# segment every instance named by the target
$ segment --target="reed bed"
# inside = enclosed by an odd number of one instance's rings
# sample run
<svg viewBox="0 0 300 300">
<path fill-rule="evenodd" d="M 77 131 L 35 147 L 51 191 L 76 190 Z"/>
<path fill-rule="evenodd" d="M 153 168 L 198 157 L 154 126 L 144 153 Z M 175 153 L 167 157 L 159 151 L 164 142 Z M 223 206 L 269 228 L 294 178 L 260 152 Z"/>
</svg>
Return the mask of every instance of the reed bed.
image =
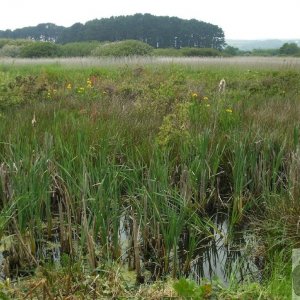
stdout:
<svg viewBox="0 0 300 300">
<path fill-rule="evenodd" d="M 141 65 L 147 66 L 156 65 L 170 65 L 175 64 L 185 66 L 198 68 L 203 67 L 212 67 L 249 68 L 253 67 L 257 69 L 299 69 L 300 65 L 300 58 L 292 57 L 164 57 L 151 56 L 147 57 L 134 56 L 132 57 L 102 57 L 98 58 L 94 57 L 54 58 L 36 58 L 32 59 L 24 58 L 8 58 L 0 57 L 0 64 L 13 66 L 14 65 L 60 65 L 69 68 L 73 66 L 76 67 L 88 68 L 96 66 L 101 67 L 120 67 L 128 65 L 132 66 Z"/>
<path fill-rule="evenodd" d="M 0 61 L 0 202 L 1 208 L 0 221 L 1 243 L 5 252 L 3 276 L 10 279 L 40 271 L 48 278 L 36 287 L 52 297 L 58 292 L 50 279 L 48 266 L 58 264 L 75 273 L 81 268 L 95 278 L 100 276 L 115 263 L 134 271 L 135 281 L 140 284 L 170 277 L 174 279 L 192 274 L 194 265 L 204 260 L 206 247 L 212 247 L 216 235 L 225 240 L 224 245 L 234 252 L 238 234 L 243 236 L 241 247 L 246 246 L 245 233 L 255 230 L 255 240 L 251 257 L 243 258 L 254 262 L 265 280 L 273 270 L 272 257 L 277 257 L 284 247 L 289 250 L 298 244 L 299 146 L 299 73 L 297 60 L 269 59 L 254 62 L 252 58 L 234 59 L 203 59 L 132 58 L 125 60 L 65 59 Z M 223 215 L 228 225 L 226 232 L 220 232 L 214 217 Z M 89 288 L 91 300 L 106 289 L 97 285 L 96 280 Z M 217 85 L 223 77 L 226 81 L 226 89 L 220 94 Z M 69 272 L 69 292 L 76 279 Z M 277 222 L 281 212 L 281 227 Z M 268 239 L 262 239 L 267 231 Z M 110 288 L 109 296 L 115 295 Z"/>
</svg>

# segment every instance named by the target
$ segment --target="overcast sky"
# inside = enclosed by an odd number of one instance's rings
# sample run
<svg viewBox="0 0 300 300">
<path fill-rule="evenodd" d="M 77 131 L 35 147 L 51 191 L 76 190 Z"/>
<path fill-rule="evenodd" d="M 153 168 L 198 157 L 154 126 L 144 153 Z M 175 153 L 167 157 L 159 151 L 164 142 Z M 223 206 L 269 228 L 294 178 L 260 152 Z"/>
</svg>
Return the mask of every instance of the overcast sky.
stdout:
<svg viewBox="0 0 300 300">
<path fill-rule="evenodd" d="M 282 1 L 268 0 L 176 0 L 169 1 L 165 0 L 132 0 L 128 1 L 122 0 L 90 0 L 86 1 L 78 0 L 1 0 L 0 30 L 13 29 L 49 22 L 64 26 L 70 26 L 77 22 L 84 23 L 89 20 L 121 15 L 129 15 L 137 13 L 149 13 L 162 16 L 175 16 L 186 19 L 195 19 L 211 23 L 219 26 L 224 30 L 226 39 L 257 39 L 276 38 L 281 39 L 300 38 L 300 0 L 286 0 Z"/>
</svg>

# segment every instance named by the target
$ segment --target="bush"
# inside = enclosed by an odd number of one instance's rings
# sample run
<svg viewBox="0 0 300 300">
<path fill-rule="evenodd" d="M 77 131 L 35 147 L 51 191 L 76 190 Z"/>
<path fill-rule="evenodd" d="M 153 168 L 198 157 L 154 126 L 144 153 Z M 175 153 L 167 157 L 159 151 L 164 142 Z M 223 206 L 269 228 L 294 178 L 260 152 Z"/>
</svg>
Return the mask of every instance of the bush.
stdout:
<svg viewBox="0 0 300 300">
<path fill-rule="evenodd" d="M 210 56 L 212 57 L 224 55 L 221 52 L 215 49 L 211 48 L 183 48 L 179 49 L 171 48 L 162 48 L 160 49 L 155 49 L 154 51 L 154 55 L 156 56 L 160 56 L 181 57 L 197 57 Z"/>
<path fill-rule="evenodd" d="M 183 48 L 181 49 L 183 56 L 191 57 L 194 56 L 211 56 L 209 57 L 221 56 L 221 52 L 215 49 L 211 48 Z"/>
<path fill-rule="evenodd" d="M 0 56 L 9 57 L 16 57 L 20 56 L 21 52 L 21 49 L 26 46 L 34 43 L 33 41 L 24 39 L 2 39 L 1 37 L 0 42 Z"/>
<path fill-rule="evenodd" d="M 95 56 L 113 56 L 117 57 L 128 56 L 144 56 L 151 55 L 153 52 L 153 48 L 149 45 L 145 43 L 135 40 L 127 40 L 123 41 L 108 43 L 101 45 L 94 50 L 92 51 L 92 55 Z"/>
<path fill-rule="evenodd" d="M 10 40 L 8 39 L 0 39 L 0 49 L 4 47 L 5 45 L 9 43 Z"/>
<path fill-rule="evenodd" d="M 159 49 L 154 49 L 154 54 L 155 56 L 159 56 L 176 57 L 182 57 L 183 55 L 181 50 L 180 49 L 172 48 L 157 48 Z"/>
<path fill-rule="evenodd" d="M 256 56 L 277 56 L 279 53 L 279 49 L 253 49 L 251 53 L 251 55 Z"/>
<path fill-rule="evenodd" d="M 60 46 L 57 45 L 49 42 L 36 42 L 26 46 L 21 49 L 21 56 L 24 57 L 29 58 L 48 57 L 56 57 L 61 55 L 61 50 Z"/>
<path fill-rule="evenodd" d="M 78 42 L 68 43 L 61 46 L 61 55 L 67 57 L 75 57 L 90 56 L 92 51 L 96 49 L 100 44 L 98 41 L 94 41 L 90 42 Z"/>
<path fill-rule="evenodd" d="M 21 46 L 5 44 L 0 50 L 0 56 L 11 57 L 18 57 L 20 55 L 21 51 Z"/>
</svg>

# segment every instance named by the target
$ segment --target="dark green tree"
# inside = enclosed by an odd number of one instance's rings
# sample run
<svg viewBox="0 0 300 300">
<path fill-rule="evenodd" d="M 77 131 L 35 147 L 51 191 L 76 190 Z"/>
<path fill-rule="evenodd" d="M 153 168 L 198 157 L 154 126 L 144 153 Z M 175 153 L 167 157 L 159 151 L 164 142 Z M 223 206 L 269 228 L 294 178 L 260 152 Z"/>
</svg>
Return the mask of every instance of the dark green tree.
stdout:
<svg viewBox="0 0 300 300">
<path fill-rule="evenodd" d="M 131 39 L 142 41 L 156 48 L 178 48 L 187 47 L 224 49 L 225 44 L 224 33 L 222 29 L 216 25 L 196 20 L 186 20 L 175 17 L 160 16 L 156 16 L 149 14 L 137 14 L 129 16 L 122 16 L 91 20 L 84 24 L 76 23 L 70 27 L 66 28 L 50 23 L 40 24 L 34 27 L 26 27 L 12 31 L 8 30 L 4 31 L 0 31 L 0 38 L 22 38 L 47 41 L 55 41 L 62 44 L 71 42 L 90 41 L 94 40 L 99 41 L 110 41 L 112 42 Z"/>
<path fill-rule="evenodd" d="M 235 56 L 239 54 L 240 52 L 240 50 L 238 48 L 231 46 L 228 45 L 224 50 L 224 54 L 225 53 L 231 56 Z"/>
<path fill-rule="evenodd" d="M 300 52 L 300 48 L 298 47 L 296 43 L 285 43 L 281 48 L 280 46 L 279 52 L 280 54 L 287 55 L 294 55 Z"/>
<path fill-rule="evenodd" d="M 163 48 L 172 47 L 177 48 L 186 47 L 209 48 L 214 48 L 220 50 L 224 47 L 225 43 L 224 32 L 220 27 L 207 23 L 195 20 L 185 20 L 175 17 L 159 17 L 148 14 L 136 14 L 132 16 L 124 16 L 105 18 L 98 20 L 97 19 L 90 21 L 83 25 L 77 26 L 76 35 L 74 32 L 74 26 L 64 29 L 61 35 L 58 39 L 58 42 L 63 43 L 79 41 L 88 41 L 92 40 L 103 41 L 111 41 L 111 42 L 131 39 L 143 41 L 156 48 Z"/>
<path fill-rule="evenodd" d="M 14 30 L 13 31 L 9 30 L 4 31 L 0 31 L 0 38 L 11 38 L 18 39 L 16 38 L 29 39 L 48 41 L 56 41 L 56 40 L 61 34 L 64 28 L 65 27 L 54 25 L 56 24 L 50 23 L 44 23 L 36 26 L 26 27 Z"/>
</svg>

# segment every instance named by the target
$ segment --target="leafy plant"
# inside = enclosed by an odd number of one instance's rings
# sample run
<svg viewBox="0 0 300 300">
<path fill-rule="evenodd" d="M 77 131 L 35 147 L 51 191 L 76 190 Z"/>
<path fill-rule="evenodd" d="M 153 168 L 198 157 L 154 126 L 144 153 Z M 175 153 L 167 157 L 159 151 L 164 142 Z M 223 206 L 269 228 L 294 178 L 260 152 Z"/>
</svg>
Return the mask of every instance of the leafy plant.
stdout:
<svg viewBox="0 0 300 300">
<path fill-rule="evenodd" d="M 179 297 L 181 297 L 184 299 L 193 299 L 197 300 L 204 299 L 209 299 L 212 294 L 212 285 L 210 284 L 198 285 L 193 281 L 183 278 L 181 278 L 181 279 L 173 284 L 173 286 Z"/>
</svg>

